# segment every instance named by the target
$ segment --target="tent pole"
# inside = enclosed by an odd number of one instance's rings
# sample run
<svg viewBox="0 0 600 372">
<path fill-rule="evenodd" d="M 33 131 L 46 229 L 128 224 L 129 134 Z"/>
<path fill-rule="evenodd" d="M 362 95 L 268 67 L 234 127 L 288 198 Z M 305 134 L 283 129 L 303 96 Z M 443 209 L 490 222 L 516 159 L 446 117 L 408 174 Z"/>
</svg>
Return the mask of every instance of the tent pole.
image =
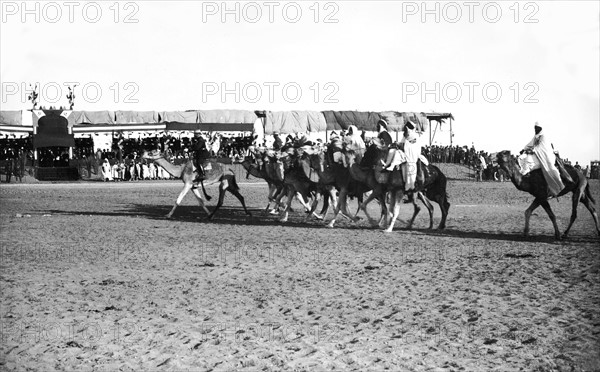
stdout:
<svg viewBox="0 0 600 372">
<path fill-rule="evenodd" d="M 72 160 L 73 158 L 73 147 L 70 146 L 69 149 L 69 160 Z M 72 127 L 68 127 L 68 133 L 71 135 L 73 135 L 73 131 Z"/>
<path fill-rule="evenodd" d="M 448 119 L 450 120 L 450 145 L 452 148 L 453 144 L 453 140 L 452 136 L 453 138 L 452 125 L 452 118 Z"/>
<path fill-rule="evenodd" d="M 429 120 L 429 144 L 430 148 L 432 144 L 432 140 L 431 125 L 431 120 Z"/>
</svg>

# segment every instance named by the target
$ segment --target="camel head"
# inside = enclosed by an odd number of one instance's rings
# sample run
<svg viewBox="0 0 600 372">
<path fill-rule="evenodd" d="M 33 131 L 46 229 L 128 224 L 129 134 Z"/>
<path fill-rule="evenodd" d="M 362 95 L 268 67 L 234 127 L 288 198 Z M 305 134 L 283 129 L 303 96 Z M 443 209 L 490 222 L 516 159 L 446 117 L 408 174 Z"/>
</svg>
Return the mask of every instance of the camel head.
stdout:
<svg viewBox="0 0 600 372">
<path fill-rule="evenodd" d="M 505 151 L 498 152 L 496 156 L 497 163 L 501 166 L 504 165 L 508 165 L 513 159 L 513 158 L 510 151 L 508 150 L 503 150 Z"/>
<path fill-rule="evenodd" d="M 163 155 L 161 151 L 157 149 L 149 151 L 147 151 L 145 150 L 142 154 L 142 158 L 144 159 L 155 160 L 163 157 Z"/>
</svg>

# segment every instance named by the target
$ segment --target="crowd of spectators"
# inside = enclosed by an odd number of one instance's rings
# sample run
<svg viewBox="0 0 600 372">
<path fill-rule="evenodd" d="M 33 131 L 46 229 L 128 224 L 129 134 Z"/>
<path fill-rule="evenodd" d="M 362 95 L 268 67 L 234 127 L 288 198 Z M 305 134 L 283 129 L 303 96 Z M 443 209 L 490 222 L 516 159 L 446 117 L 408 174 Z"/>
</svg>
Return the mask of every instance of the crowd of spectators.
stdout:
<svg viewBox="0 0 600 372">
<path fill-rule="evenodd" d="M 156 137 L 132 138 L 114 137 L 111 149 L 99 150 L 92 154 L 93 144 L 78 149 L 76 158 L 83 160 L 83 167 L 86 168 L 88 174 L 101 172 L 103 180 L 108 181 L 131 180 L 144 180 L 171 179 L 170 175 L 160 167 L 156 167 L 153 162 L 149 162 L 141 157 L 143 152 L 158 149 L 163 152 L 166 159 L 175 164 L 179 164 L 190 159 L 193 155 L 191 150 L 195 142 L 195 137 L 187 137 L 165 135 Z M 219 134 L 203 133 L 204 138 L 208 138 L 210 155 L 220 158 L 228 158 L 233 162 L 242 160 L 247 153 L 248 147 L 252 144 L 253 138 L 249 136 L 238 135 L 234 136 L 224 136 Z"/>
<path fill-rule="evenodd" d="M 124 180 L 169 179 L 171 175 L 141 157 L 142 152 L 157 149 L 161 150 L 167 159 L 175 164 L 180 164 L 193 156 L 192 150 L 195 140 L 194 136 L 181 136 L 165 134 L 152 137 L 125 138 L 121 135 L 113 137 L 112 146 L 108 149 L 94 151 L 93 138 L 76 138 L 72 159 L 69 159 L 68 147 L 47 147 L 38 149 L 38 167 L 58 167 L 77 166 L 82 174 L 83 178 L 91 178 L 92 174 L 101 175 L 104 180 Z M 474 171 L 477 180 L 503 180 L 507 178 L 503 170 L 499 169 L 492 153 L 476 150 L 474 146 L 434 146 L 424 146 L 422 152 L 432 163 L 447 163 L 460 164 L 468 167 Z M 220 158 L 229 158 L 232 162 L 241 161 L 248 153 L 248 148 L 254 144 L 254 137 L 249 135 L 222 135 L 218 133 L 201 133 L 206 138 L 211 155 Z M 17 162 L 21 172 L 34 163 L 32 136 L 24 138 L 0 138 L 0 160 Z M 288 135 L 285 139 L 277 137 L 274 145 L 279 147 L 288 142 L 299 141 L 298 136 Z M 574 165 L 586 174 L 590 174 L 589 167 L 582 169 L 578 163 Z M 567 164 L 569 159 L 563 159 Z"/>
</svg>

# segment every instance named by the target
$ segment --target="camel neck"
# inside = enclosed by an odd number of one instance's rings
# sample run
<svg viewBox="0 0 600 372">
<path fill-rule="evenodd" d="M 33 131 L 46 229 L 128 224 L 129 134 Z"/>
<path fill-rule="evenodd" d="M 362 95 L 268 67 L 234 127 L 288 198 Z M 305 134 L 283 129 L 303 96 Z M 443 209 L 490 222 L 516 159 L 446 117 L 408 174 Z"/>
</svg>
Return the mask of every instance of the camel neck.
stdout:
<svg viewBox="0 0 600 372">
<path fill-rule="evenodd" d="M 240 163 L 242 164 L 243 168 L 253 176 L 259 178 L 264 178 L 263 176 L 256 166 L 253 166 L 253 164 L 246 160 Z"/>
<path fill-rule="evenodd" d="M 509 161 L 508 164 L 502 164 L 502 169 L 504 169 L 508 174 L 511 180 L 516 187 L 520 189 L 521 187 L 522 180 L 522 176 L 519 170 L 518 170 L 514 161 Z"/>
<path fill-rule="evenodd" d="M 160 159 L 155 159 L 154 162 L 161 167 L 166 171 L 172 176 L 176 178 L 181 178 L 182 176 L 184 165 L 180 165 L 178 166 L 171 163 L 165 159 L 163 158 L 158 158 Z"/>
</svg>

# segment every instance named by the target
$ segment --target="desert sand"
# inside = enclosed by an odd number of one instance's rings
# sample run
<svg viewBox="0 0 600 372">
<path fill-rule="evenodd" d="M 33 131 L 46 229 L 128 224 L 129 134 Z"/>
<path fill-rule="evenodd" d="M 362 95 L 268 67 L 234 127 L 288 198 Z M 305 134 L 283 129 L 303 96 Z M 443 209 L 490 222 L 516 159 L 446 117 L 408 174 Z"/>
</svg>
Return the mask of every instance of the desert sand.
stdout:
<svg viewBox="0 0 600 372">
<path fill-rule="evenodd" d="M 85 371 L 178 370 L 209 371 L 322 371 L 345 370 L 368 371 L 600 371 L 600 239 L 595 233 L 592 218 L 582 205 L 568 241 L 554 241 L 551 222 L 540 207 L 532 218 L 530 238 L 522 237 L 523 212 L 532 199 L 509 183 L 449 182 L 451 208 L 446 231 L 426 230 L 428 215 L 422 210 L 412 231 L 403 229 L 413 209 L 406 203 L 394 231 L 390 235 L 370 226 L 364 219 L 356 223 L 341 219 L 333 230 L 316 220 L 304 223 L 304 213 L 297 202 L 287 224 L 261 212 L 266 202 L 265 184 L 241 184 L 241 189 L 254 216 L 246 217 L 237 200 L 229 195 L 212 222 L 207 220 L 190 193 L 171 220 L 164 219 L 181 188 L 180 181 L 122 183 L 45 183 L 0 186 L 1 271 L 0 278 L 2 335 L 0 369 L 14 371 L 70 370 Z M 551 202 L 563 231 L 570 215 L 570 197 Z M 591 180 L 593 197 L 600 199 L 600 182 Z M 216 198 L 217 188 L 209 187 L 208 192 Z M 441 218 L 436 204 L 435 226 Z M 376 202 L 369 207 L 377 215 Z"/>
</svg>

